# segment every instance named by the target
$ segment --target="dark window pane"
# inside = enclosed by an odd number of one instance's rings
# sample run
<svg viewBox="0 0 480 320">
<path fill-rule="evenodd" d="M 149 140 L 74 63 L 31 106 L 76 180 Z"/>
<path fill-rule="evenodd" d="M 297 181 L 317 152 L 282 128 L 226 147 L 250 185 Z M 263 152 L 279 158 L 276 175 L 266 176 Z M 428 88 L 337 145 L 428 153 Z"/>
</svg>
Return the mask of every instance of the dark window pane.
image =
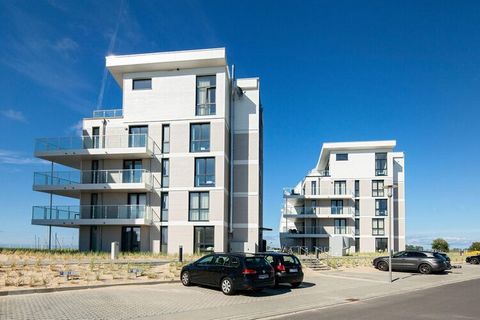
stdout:
<svg viewBox="0 0 480 320">
<path fill-rule="evenodd" d="M 152 80 L 150 79 L 133 79 L 133 90 L 144 90 L 151 89 L 152 87 Z"/>
</svg>

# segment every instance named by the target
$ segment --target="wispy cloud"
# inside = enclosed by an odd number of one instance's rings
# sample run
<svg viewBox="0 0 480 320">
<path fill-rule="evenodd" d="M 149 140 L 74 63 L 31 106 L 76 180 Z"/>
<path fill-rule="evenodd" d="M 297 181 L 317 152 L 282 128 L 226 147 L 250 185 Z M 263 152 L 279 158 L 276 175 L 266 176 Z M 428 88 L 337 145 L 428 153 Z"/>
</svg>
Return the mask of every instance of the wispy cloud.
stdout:
<svg viewBox="0 0 480 320">
<path fill-rule="evenodd" d="M 22 165 L 37 164 L 41 164 L 48 163 L 44 160 L 38 159 L 37 158 L 28 156 L 23 153 L 16 151 L 0 149 L 0 164 L 7 164 Z"/>
<path fill-rule="evenodd" d="M 76 123 L 70 126 L 67 131 L 68 134 L 73 134 L 77 136 L 81 136 L 82 135 L 83 125 L 83 120 L 81 120 Z"/>
<path fill-rule="evenodd" d="M 24 123 L 28 123 L 28 121 L 21 111 L 19 111 L 12 109 L 6 109 L 4 110 L 0 110 L 0 112 L 3 116 L 12 120 Z"/>
</svg>

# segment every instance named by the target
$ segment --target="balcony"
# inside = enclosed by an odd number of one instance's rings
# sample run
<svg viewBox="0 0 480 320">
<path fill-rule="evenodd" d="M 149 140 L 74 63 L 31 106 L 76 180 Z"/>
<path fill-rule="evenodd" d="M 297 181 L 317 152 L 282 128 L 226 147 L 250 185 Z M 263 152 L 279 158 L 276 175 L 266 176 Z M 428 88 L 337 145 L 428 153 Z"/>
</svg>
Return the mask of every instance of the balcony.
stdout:
<svg viewBox="0 0 480 320">
<path fill-rule="evenodd" d="M 107 109 L 105 110 L 94 110 L 93 113 L 93 118 L 119 118 L 123 117 L 123 109 Z"/>
<path fill-rule="evenodd" d="M 284 198 L 295 198 L 318 199 L 354 199 L 354 193 L 349 190 L 334 190 L 333 185 L 332 188 L 321 188 L 320 190 L 317 188 L 312 190 L 312 192 L 306 192 L 303 190 L 300 191 L 294 188 L 283 188 L 283 194 Z"/>
<path fill-rule="evenodd" d="M 140 158 L 149 158 L 156 154 L 160 153 L 160 149 L 153 139 L 145 134 L 125 134 L 121 135 L 87 136 L 44 138 L 36 139 L 35 148 L 35 156 L 44 160 L 51 161 L 75 168 L 79 168 L 81 159 L 98 159 L 107 158 L 112 159 L 116 158 L 120 159 L 125 157 Z"/>
<path fill-rule="evenodd" d="M 32 209 L 32 224 L 37 225 L 46 225 L 70 227 L 77 227 L 81 225 L 150 225 L 152 222 L 152 215 L 154 213 L 151 207 L 143 205 L 86 205 L 75 206 L 41 206 L 34 206 Z"/>
<path fill-rule="evenodd" d="M 73 171 L 34 172 L 34 181 L 33 190 L 37 191 L 46 192 L 68 197 L 80 198 L 80 191 L 102 191 L 145 192 L 151 191 L 153 186 L 153 176 L 151 172 L 146 170 L 141 169 L 127 170 L 95 170 Z"/>
<path fill-rule="evenodd" d="M 333 233 L 329 233 L 324 227 L 320 226 L 309 226 L 305 227 L 301 227 L 291 228 L 286 232 L 281 232 L 281 237 L 294 238 L 307 238 L 305 237 L 314 238 L 327 238 L 333 236 L 341 236 L 354 237 L 354 228 L 349 226 L 341 228 L 334 228 Z"/>
<path fill-rule="evenodd" d="M 355 211 L 353 207 L 334 207 L 326 206 L 322 207 L 318 206 L 316 207 L 309 207 L 297 206 L 295 207 L 287 207 L 286 213 L 284 213 L 284 217 L 289 218 L 330 218 L 349 217 L 353 218 Z"/>
</svg>

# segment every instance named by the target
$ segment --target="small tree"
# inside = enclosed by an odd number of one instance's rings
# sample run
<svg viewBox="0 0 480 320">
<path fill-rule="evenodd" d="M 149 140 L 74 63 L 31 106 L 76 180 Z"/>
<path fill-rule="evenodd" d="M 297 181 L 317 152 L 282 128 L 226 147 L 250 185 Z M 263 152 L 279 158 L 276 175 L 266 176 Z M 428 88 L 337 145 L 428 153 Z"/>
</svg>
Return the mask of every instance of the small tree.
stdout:
<svg viewBox="0 0 480 320">
<path fill-rule="evenodd" d="M 469 251 L 480 251 L 480 242 L 472 242 L 471 246 L 469 247 Z"/>
<path fill-rule="evenodd" d="M 435 250 L 444 252 L 448 252 L 449 250 L 449 245 L 447 241 L 441 238 L 437 238 L 432 241 L 432 250 Z"/>
</svg>

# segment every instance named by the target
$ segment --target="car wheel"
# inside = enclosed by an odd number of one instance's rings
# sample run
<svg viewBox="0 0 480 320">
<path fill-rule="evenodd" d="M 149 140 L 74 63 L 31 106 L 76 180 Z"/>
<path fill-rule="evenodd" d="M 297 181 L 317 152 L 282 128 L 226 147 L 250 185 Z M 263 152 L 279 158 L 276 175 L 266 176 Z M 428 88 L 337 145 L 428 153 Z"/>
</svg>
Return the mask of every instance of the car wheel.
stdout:
<svg viewBox="0 0 480 320">
<path fill-rule="evenodd" d="M 432 271 L 432 269 L 430 265 L 426 264 L 421 264 L 418 269 L 420 273 L 425 274 L 430 274 Z"/>
<path fill-rule="evenodd" d="M 388 263 L 383 261 L 381 261 L 377 264 L 377 268 L 382 271 L 388 271 L 389 269 Z"/>
<path fill-rule="evenodd" d="M 291 286 L 294 288 L 298 288 L 301 284 L 301 282 L 297 282 L 295 283 L 291 283 Z"/>
<path fill-rule="evenodd" d="M 477 258 L 473 258 L 472 260 L 471 258 L 471 263 L 474 264 L 479 264 L 480 262 Z"/>
<path fill-rule="evenodd" d="M 222 292 L 226 295 L 230 295 L 234 294 L 234 289 L 232 280 L 230 278 L 226 277 L 227 278 L 223 278 L 221 282 L 221 288 Z"/>
<path fill-rule="evenodd" d="M 188 271 L 186 271 L 181 274 L 181 281 L 184 286 L 190 286 L 191 284 L 190 275 Z"/>
</svg>

